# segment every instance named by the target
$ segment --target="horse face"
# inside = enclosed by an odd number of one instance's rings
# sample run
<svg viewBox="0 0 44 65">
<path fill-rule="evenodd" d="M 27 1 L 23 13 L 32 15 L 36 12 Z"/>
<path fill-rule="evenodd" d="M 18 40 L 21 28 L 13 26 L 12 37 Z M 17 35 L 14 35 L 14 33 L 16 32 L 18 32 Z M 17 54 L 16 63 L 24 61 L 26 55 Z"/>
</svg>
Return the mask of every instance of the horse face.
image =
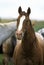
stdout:
<svg viewBox="0 0 44 65">
<path fill-rule="evenodd" d="M 25 18 L 24 14 L 20 19 L 20 22 L 17 22 L 17 28 L 16 35 L 17 39 L 22 39 L 23 33 L 23 22 Z"/>
<path fill-rule="evenodd" d="M 29 7 L 26 14 L 24 11 L 22 11 L 21 7 L 19 7 L 18 12 L 19 12 L 19 16 L 17 20 L 18 22 L 17 23 L 17 27 L 16 36 L 18 39 L 22 39 L 22 37 L 23 37 L 26 30 L 26 28 L 27 30 L 30 24 L 29 19 L 30 9 Z"/>
</svg>

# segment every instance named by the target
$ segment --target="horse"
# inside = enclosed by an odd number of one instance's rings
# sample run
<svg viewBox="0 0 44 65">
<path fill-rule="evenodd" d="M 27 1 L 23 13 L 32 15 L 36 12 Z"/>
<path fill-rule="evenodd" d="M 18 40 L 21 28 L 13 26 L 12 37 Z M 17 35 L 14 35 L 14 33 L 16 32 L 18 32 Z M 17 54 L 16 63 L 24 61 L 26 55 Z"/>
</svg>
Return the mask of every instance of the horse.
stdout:
<svg viewBox="0 0 44 65">
<path fill-rule="evenodd" d="M 30 6 L 27 10 L 27 12 L 23 11 L 22 10 L 21 5 L 18 10 L 19 15 L 17 19 L 17 28 L 16 35 L 17 39 L 19 39 L 20 40 L 21 38 L 21 42 L 19 43 L 17 43 L 14 51 L 13 56 L 14 65 L 44 65 L 43 62 L 44 62 L 43 55 L 43 51 L 44 47 L 43 40 L 41 36 L 41 35 L 36 34 L 34 30 L 29 16 L 31 12 Z M 39 36 L 41 37 L 38 37 Z"/>
<path fill-rule="evenodd" d="M 12 33 L 15 32 L 15 31 L 17 27 L 16 28 L 17 21 L 13 22 L 5 23 L 0 23 L 0 47 L 6 39 L 11 36 Z"/>
<path fill-rule="evenodd" d="M 11 60 L 13 53 L 16 43 L 16 39 L 15 35 L 16 25 L 17 21 L 14 22 L 4 23 L 0 23 L 0 53 L 4 53 L 3 54 L 4 57 L 2 61 L 4 65 L 7 65 L 10 58 Z"/>
<path fill-rule="evenodd" d="M 12 61 L 13 62 L 12 58 L 15 46 L 16 46 L 16 40 L 17 42 L 16 37 L 14 32 L 12 35 L 3 42 L 2 48 L 3 52 L 3 56 L 4 56 L 2 61 L 3 65 L 8 65 L 9 61 Z"/>
</svg>

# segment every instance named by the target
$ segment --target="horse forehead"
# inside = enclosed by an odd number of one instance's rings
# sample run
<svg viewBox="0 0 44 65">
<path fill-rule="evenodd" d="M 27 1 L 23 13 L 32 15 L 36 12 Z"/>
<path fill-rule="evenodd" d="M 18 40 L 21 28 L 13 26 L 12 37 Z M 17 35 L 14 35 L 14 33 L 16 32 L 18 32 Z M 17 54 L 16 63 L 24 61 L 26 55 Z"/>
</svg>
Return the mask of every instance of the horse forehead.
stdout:
<svg viewBox="0 0 44 65">
<path fill-rule="evenodd" d="M 18 30 L 21 30 L 22 28 L 23 23 L 25 19 L 25 18 L 24 14 L 20 19 L 19 23 Z"/>
<path fill-rule="evenodd" d="M 24 14 L 20 19 L 21 24 L 24 20 L 25 18 Z"/>
</svg>

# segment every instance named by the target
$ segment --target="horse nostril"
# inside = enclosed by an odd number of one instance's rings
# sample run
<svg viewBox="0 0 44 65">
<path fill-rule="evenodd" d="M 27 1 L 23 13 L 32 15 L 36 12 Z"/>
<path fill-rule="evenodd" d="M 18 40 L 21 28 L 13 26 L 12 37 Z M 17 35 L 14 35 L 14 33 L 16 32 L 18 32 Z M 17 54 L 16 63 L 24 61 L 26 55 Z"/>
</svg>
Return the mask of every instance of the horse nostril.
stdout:
<svg viewBox="0 0 44 65">
<path fill-rule="evenodd" d="M 16 31 L 16 38 L 20 40 L 22 39 L 22 31 Z"/>
<path fill-rule="evenodd" d="M 18 32 L 16 30 L 16 35 L 18 35 Z"/>
<path fill-rule="evenodd" d="M 22 32 L 20 31 L 16 31 L 16 35 L 22 35 Z"/>
<path fill-rule="evenodd" d="M 18 34 L 21 36 L 22 36 L 22 33 Z"/>
</svg>

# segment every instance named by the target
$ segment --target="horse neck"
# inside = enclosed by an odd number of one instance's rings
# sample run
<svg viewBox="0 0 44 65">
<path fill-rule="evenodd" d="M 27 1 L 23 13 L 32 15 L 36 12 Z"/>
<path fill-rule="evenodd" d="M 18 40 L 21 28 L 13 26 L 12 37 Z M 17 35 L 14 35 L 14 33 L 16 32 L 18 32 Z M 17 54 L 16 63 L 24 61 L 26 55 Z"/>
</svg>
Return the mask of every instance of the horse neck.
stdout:
<svg viewBox="0 0 44 65">
<path fill-rule="evenodd" d="M 35 42 L 36 36 L 35 38 L 35 33 L 32 27 L 29 27 L 31 28 L 27 31 L 26 31 L 22 40 L 22 45 L 23 49 L 29 52 L 29 50 L 33 49 L 33 43 Z"/>
</svg>

